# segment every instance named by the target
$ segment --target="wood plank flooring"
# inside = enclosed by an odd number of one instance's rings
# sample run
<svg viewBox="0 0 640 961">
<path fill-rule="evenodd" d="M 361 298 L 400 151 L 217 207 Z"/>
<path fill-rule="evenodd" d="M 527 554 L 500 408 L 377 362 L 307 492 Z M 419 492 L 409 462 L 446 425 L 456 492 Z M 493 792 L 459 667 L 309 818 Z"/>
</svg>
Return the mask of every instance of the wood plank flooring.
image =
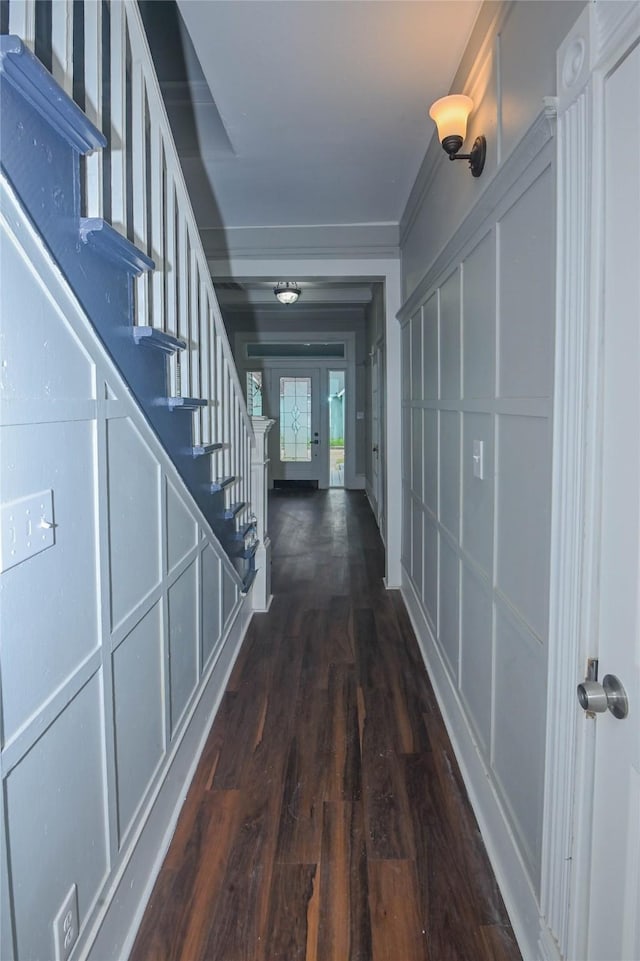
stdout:
<svg viewBox="0 0 640 961">
<path fill-rule="evenodd" d="M 515 941 L 400 594 L 383 588 L 384 550 L 363 492 L 330 491 L 274 492 L 270 502 L 270 531 L 274 543 L 271 612 L 255 616 L 230 680 L 136 940 L 130 961 L 521 961 Z"/>
</svg>

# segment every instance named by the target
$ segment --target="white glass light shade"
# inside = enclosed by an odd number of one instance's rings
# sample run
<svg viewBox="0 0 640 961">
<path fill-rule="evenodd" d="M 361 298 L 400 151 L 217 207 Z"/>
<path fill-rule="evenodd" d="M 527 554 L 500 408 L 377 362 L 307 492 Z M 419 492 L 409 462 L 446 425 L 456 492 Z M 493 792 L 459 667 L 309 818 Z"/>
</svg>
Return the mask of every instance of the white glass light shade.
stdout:
<svg viewBox="0 0 640 961">
<path fill-rule="evenodd" d="M 274 289 L 274 294 L 279 302 L 286 305 L 290 305 L 296 302 L 300 295 L 301 291 L 294 282 L 280 282 Z"/>
<path fill-rule="evenodd" d="M 448 137 L 455 136 L 461 137 L 463 143 L 466 136 L 468 118 L 473 106 L 473 100 L 465 95 L 451 95 L 439 99 L 432 104 L 429 114 L 436 124 L 438 131 L 438 136 L 441 143 Z"/>
</svg>

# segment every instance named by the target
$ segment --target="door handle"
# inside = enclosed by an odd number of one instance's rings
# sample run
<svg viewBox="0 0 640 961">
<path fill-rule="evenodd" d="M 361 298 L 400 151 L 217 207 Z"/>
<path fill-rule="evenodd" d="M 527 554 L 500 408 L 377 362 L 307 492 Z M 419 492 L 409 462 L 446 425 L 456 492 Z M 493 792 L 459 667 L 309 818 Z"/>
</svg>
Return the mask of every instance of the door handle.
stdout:
<svg viewBox="0 0 640 961">
<path fill-rule="evenodd" d="M 320 443 L 318 439 L 315 439 L 311 442 L 315 445 L 319 445 L 319 443 Z"/>
<path fill-rule="evenodd" d="M 601 684 L 595 680 L 586 680 L 577 686 L 577 694 L 580 705 L 586 712 L 603 713 L 608 709 L 617 719 L 625 719 L 628 715 L 628 700 L 626 692 L 622 684 L 615 675 L 605 675 Z"/>
<path fill-rule="evenodd" d="M 372 451 L 376 453 L 378 453 L 379 449 L 378 445 L 374 445 L 372 448 Z"/>
</svg>

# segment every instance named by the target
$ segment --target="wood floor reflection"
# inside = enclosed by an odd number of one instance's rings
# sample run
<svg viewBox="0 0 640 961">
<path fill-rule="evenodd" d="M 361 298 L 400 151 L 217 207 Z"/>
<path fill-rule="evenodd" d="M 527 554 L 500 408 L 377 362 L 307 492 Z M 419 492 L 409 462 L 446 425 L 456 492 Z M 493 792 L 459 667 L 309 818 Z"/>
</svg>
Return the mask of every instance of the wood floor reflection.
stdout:
<svg viewBox="0 0 640 961">
<path fill-rule="evenodd" d="M 400 594 L 384 590 L 384 552 L 371 511 L 362 491 L 275 492 L 270 501 L 270 530 L 273 541 L 273 603 L 269 613 L 255 616 L 226 691 L 138 935 L 130 961 L 482 961 L 520 961 L 520 956 Z"/>
</svg>

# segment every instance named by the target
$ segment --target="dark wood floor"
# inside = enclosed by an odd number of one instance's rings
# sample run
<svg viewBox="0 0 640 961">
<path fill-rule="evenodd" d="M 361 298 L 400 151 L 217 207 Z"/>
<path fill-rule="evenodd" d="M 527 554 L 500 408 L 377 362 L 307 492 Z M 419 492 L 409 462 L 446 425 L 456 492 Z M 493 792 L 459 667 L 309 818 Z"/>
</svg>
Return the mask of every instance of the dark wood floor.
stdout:
<svg viewBox="0 0 640 961">
<path fill-rule="evenodd" d="M 276 492 L 270 502 L 274 599 L 270 613 L 255 616 L 223 700 L 131 955 L 131 961 L 483 961 L 515 961 L 520 957 L 400 595 L 383 587 L 383 549 L 364 494 L 334 490 L 325 492 Z"/>
</svg>

